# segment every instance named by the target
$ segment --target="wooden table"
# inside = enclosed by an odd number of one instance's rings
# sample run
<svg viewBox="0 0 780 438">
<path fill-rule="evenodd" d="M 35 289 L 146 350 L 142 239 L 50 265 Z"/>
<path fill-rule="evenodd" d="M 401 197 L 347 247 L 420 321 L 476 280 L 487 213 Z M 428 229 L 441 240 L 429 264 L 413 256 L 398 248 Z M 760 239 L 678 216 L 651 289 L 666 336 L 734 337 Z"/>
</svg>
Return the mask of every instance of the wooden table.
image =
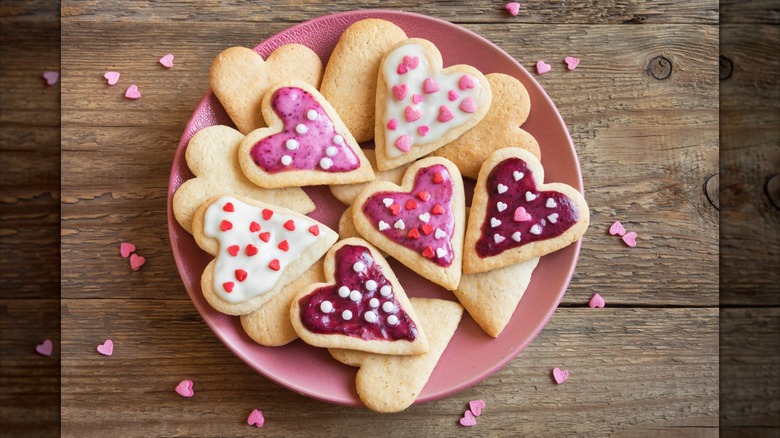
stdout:
<svg viewBox="0 0 780 438">
<path fill-rule="evenodd" d="M 61 434 L 68 436 L 425 436 L 473 434 L 481 436 L 718 436 L 720 416 L 724 430 L 772 433 L 779 407 L 765 401 L 777 395 L 777 353 L 754 350 L 746 357 L 738 347 L 756 339 L 769 346 L 778 331 L 778 274 L 768 271 L 756 287 L 734 279 L 722 349 L 724 368 L 719 369 L 719 87 L 741 97 L 750 86 L 738 81 L 748 62 L 767 78 L 773 70 L 749 57 L 734 59 L 733 82 L 719 82 L 719 20 L 734 23 L 720 30 L 740 38 L 758 30 L 776 38 L 778 18 L 760 19 L 761 2 L 744 14 L 709 0 L 682 2 L 577 2 L 524 1 L 518 18 L 507 15 L 502 2 L 432 3 L 383 2 L 380 7 L 420 13 L 451 21 L 488 38 L 530 70 L 539 58 L 554 64 L 553 72 L 537 78 L 562 113 L 579 154 L 591 217 L 575 276 L 558 310 L 535 341 L 498 373 L 463 392 L 392 415 L 322 403 L 288 391 L 255 372 L 224 347 L 199 316 L 179 279 L 168 238 L 166 206 L 168 178 L 176 144 L 193 110 L 207 90 L 209 62 L 224 48 L 237 45 L 250 47 L 293 24 L 325 14 L 359 8 L 358 2 L 63 2 L 62 9 L 61 85 L 46 89 L 39 80 L 40 71 L 59 68 L 59 59 L 45 44 L 59 32 L 56 9 L 46 3 L 5 7 L 1 20 L 19 38 L 3 40 L 3 55 L 20 60 L 2 71 L 15 111 L 3 112 L 4 190 L 2 199 L 3 273 L 2 317 L 3 386 L 3 421 L 8 430 L 27 434 L 34 406 L 52 407 L 61 396 Z M 759 166 L 759 179 L 778 171 L 773 155 L 757 149 L 758 158 L 735 158 L 734 166 Z M 484 399 L 487 406 L 474 429 L 466 430 L 457 424 L 470 399 Z M 117 251 L 122 241 L 133 241 L 148 263 L 135 273 Z M 627 247 L 606 231 L 616 219 L 640 235 L 636 249 Z M 738 266 L 752 272 L 741 255 L 767 249 L 754 237 L 743 246 L 731 245 Z M 57 201 L 61 201 L 61 301 L 53 294 L 58 278 L 56 245 Z M 777 86 L 756 96 L 766 102 L 765 122 L 777 121 Z M 61 199 L 54 175 L 59 161 L 56 87 L 61 87 Z M 51 359 L 34 355 L 33 346 L 49 335 L 59 342 Z M 57 412 L 34 417 L 42 435 L 59 430 Z M 196 381 L 196 397 L 183 400 L 172 389 L 184 377 Z M 764 229 L 770 251 L 779 212 L 762 204 L 770 222 Z M 267 422 L 259 432 L 245 423 L 252 408 L 263 409 Z M 572 377 L 560 387 L 550 380 L 551 368 L 568 368 Z M 94 348 L 109 337 L 116 344 L 113 357 L 98 356 Z M 123 72 L 119 87 L 107 87 L 101 75 L 109 69 Z M 135 102 L 121 96 L 128 84 L 138 83 L 144 96 Z M 589 309 L 586 303 L 595 291 L 606 299 L 606 309 Z M 583 59 L 575 72 L 565 72 L 561 60 L 570 55 Z M 158 57 L 173 52 L 177 64 L 171 71 L 158 66 Z M 719 370 L 735 382 L 719 391 Z M 763 387 L 746 385 L 757 372 L 767 383 Z M 778 66 L 768 41 L 761 53 Z M 777 140 L 777 132 L 769 128 L 757 136 Z M 759 299 L 738 293 L 761 290 Z M 719 404 L 721 391 L 735 398 Z M 759 320 L 760 331 L 743 329 Z M 734 96 L 734 111 L 746 103 Z M 48 235 L 27 223 L 40 222 Z M 27 169 L 8 176 L 4 169 Z"/>
</svg>

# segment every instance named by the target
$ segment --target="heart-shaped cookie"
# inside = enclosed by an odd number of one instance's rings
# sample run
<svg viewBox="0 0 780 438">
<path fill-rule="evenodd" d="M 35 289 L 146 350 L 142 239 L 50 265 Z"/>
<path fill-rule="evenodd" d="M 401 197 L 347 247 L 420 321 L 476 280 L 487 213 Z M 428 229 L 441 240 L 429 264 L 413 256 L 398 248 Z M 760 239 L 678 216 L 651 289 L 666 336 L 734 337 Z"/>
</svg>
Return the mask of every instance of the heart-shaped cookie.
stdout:
<svg viewBox="0 0 780 438">
<path fill-rule="evenodd" d="M 442 69 L 442 56 L 433 43 L 423 39 L 412 38 L 399 43 L 385 56 L 380 67 L 377 86 L 375 136 L 378 170 L 387 170 L 415 160 L 434 151 L 459 137 L 482 120 L 491 104 L 491 89 L 485 77 L 476 68 L 466 65 L 457 65 Z"/>
<path fill-rule="evenodd" d="M 241 171 L 238 162 L 238 149 L 245 136 L 231 127 L 217 125 L 201 129 L 190 139 L 185 154 L 186 161 L 195 178 L 186 181 L 178 187 L 173 197 L 173 209 L 176 220 L 187 232 L 192 233 L 193 214 L 203 202 L 216 195 L 229 194 L 255 199 L 290 209 L 304 214 L 313 211 L 315 206 L 302 189 L 298 188 L 268 189 L 260 188 L 247 179 Z"/>
<path fill-rule="evenodd" d="M 398 280 L 385 260 L 376 249 L 362 239 L 350 238 L 341 241 L 332 247 L 325 258 L 324 267 L 327 283 L 316 283 L 301 291 L 293 300 L 290 310 L 290 318 L 294 328 L 302 340 L 311 345 L 327 348 L 340 348 L 395 355 L 413 355 L 428 352 L 428 342 L 414 310 Z"/>
<path fill-rule="evenodd" d="M 371 183 L 357 183 L 355 184 L 331 185 L 329 188 L 332 194 L 341 202 L 349 206 L 353 205 L 355 199 L 360 192 Z M 375 172 L 375 181 L 388 181 L 396 184 L 400 184 L 409 165 L 403 165 L 386 171 Z M 374 150 L 368 149 L 363 150 L 373 169 L 376 169 L 376 159 Z"/>
<path fill-rule="evenodd" d="M 317 54 L 307 47 L 299 44 L 288 44 L 277 48 L 265 61 L 256 51 L 242 47 L 232 47 L 221 52 L 212 62 L 209 79 L 211 88 L 238 129 L 245 134 L 266 125 L 260 108 L 262 100 L 266 92 L 274 83 L 284 80 L 300 80 L 318 88 L 322 77 L 323 65 Z"/>
<path fill-rule="evenodd" d="M 518 148 L 505 148 L 492 153 L 482 166 L 475 189 L 465 240 L 463 271 L 468 274 L 487 271 L 522 262 L 551 253 L 567 246 L 582 237 L 589 225 L 589 209 L 581 193 L 568 185 L 560 183 L 544 183 L 544 171 L 540 161 L 529 152 Z"/>
<path fill-rule="evenodd" d="M 242 315 L 255 311 L 281 291 L 283 286 L 297 278 L 319 259 L 338 238 L 337 234 L 322 224 L 308 217 L 280 207 L 245 198 L 226 196 L 217 196 L 205 202 L 196 212 L 193 224 L 194 237 L 200 247 L 216 257 L 206 268 L 201 278 L 202 291 L 209 304 L 220 312 L 231 315 Z"/>
<path fill-rule="evenodd" d="M 358 142 L 370 141 L 374 136 L 374 129 L 376 86 L 379 67 L 382 59 L 389 49 L 407 37 L 403 30 L 389 21 L 373 18 L 369 18 L 352 23 L 342 34 L 329 59 L 323 75 L 320 91 L 337 111 L 347 127 Z"/>
<path fill-rule="evenodd" d="M 492 92 L 492 101 L 487 114 L 478 124 L 455 140 L 434 152 L 433 155 L 440 156 L 448 159 L 454 163 L 465 177 L 476 179 L 482 164 L 491 153 L 498 149 L 508 147 L 519 147 L 527 150 L 537 157 L 541 158 L 540 148 L 535 138 L 521 127 L 529 115 L 531 104 L 528 92 L 521 82 L 514 77 L 498 73 L 485 75 Z"/>
<path fill-rule="evenodd" d="M 366 157 L 335 111 L 316 89 L 310 85 L 299 81 L 279 82 L 267 92 L 262 104 L 262 110 L 269 127 L 252 131 L 242 142 L 239 153 L 239 163 L 244 174 L 253 182 L 262 187 L 270 188 L 328 184 L 347 184 L 374 180 L 374 173 Z"/>
<path fill-rule="evenodd" d="M 458 170 L 451 162 L 442 158 L 430 157 L 416 162 L 409 167 L 400 186 L 387 182 L 373 182 L 357 196 L 353 209 L 353 223 L 362 236 L 399 261 L 422 276 L 450 290 L 455 289 L 460 281 L 465 215 L 465 200 L 462 179 Z"/>
<path fill-rule="evenodd" d="M 456 330 L 463 314 L 463 308 L 456 302 L 437 299 L 410 298 L 428 339 L 429 351 L 423 354 L 411 356 L 392 356 L 338 349 L 329 349 L 330 354 L 338 361 L 348 365 L 360 367 L 356 377 L 356 390 L 361 400 L 369 409 L 385 413 L 402 411 L 413 403 L 422 390 Z"/>
</svg>

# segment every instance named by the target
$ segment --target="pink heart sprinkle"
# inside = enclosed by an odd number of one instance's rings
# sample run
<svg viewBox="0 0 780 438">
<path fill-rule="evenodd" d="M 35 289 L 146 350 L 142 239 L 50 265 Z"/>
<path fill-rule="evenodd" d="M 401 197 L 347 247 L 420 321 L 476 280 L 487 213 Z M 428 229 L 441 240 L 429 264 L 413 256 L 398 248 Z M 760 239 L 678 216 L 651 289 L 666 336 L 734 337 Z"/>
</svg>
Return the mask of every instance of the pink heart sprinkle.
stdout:
<svg viewBox="0 0 780 438">
<path fill-rule="evenodd" d="M 632 248 L 636 246 L 636 243 L 637 233 L 633 232 L 630 232 L 622 236 L 622 241 L 623 240 L 625 244 Z"/>
<path fill-rule="evenodd" d="M 247 424 L 254 425 L 259 428 L 263 427 L 265 420 L 262 411 L 257 409 L 253 409 L 247 419 Z"/>
<path fill-rule="evenodd" d="M 45 339 L 41 344 L 37 345 L 36 346 L 35 351 L 39 354 L 45 356 L 51 356 L 53 349 L 53 344 L 51 340 L 47 339 Z"/>
<path fill-rule="evenodd" d="M 163 66 L 167 68 L 171 68 L 174 64 L 173 65 L 174 55 L 172 54 L 166 54 L 166 55 L 159 59 L 159 63 Z"/>
<path fill-rule="evenodd" d="M 589 302 L 589 307 L 592 308 L 602 308 L 605 306 L 605 302 L 603 298 L 597 293 L 595 293 L 591 298 Z"/>
<path fill-rule="evenodd" d="M 480 416 L 481 414 L 482 409 L 486 406 L 486 403 L 482 400 L 472 400 L 470 401 L 469 402 L 469 409 L 473 414 L 475 416 Z"/>
<path fill-rule="evenodd" d="M 102 344 L 97 346 L 97 351 L 101 354 L 107 356 L 111 356 L 113 352 L 113 344 L 112 340 L 108 339 Z"/>
<path fill-rule="evenodd" d="M 418 104 L 422 102 L 423 100 L 423 96 L 418 94 L 413 94 L 412 99 L 413 104 Z"/>
<path fill-rule="evenodd" d="M 459 87 L 461 90 L 472 89 L 475 87 L 475 83 L 473 78 L 468 75 L 464 75 L 460 78 L 459 83 Z"/>
<path fill-rule="evenodd" d="M 400 75 L 407 73 L 407 67 L 402 63 L 401 63 L 398 65 L 397 72 Z"/>
<path fill-rule="evenodd" d="M 455 91 L 454 90 L 450 90 L 448 93 L 448 98 L 450 101 L 454 101 L 458 99 L 459 98 L 459 94 Z"/>
<path fill-rule="evenodd" d="M 387 123 L 387 128 L 391 130 L 393 130 L 397 129 L 398 125 L 397 119 L 393 118 Z"/>
<path fill-rule="evenodd" d="M 426 78 L 424 81 L 423 85 L 423 89 L 424 93 L 429 94 L 433 93 L 439 90 L 440 89 L 440 85 L 435 81 L 431 78 Z"/>
<path fill-rule="evenodd" d="M 556 367 L 552 370 L 553 377 L 556 383 L 560 385 L 561 384 L 565 382 L 569 377 L 569 371 L 567 370 L 562 370 Z"/>
<path fill-rule="evenodd" d="M 392 87 L 392 90 L 395 97 L 399 100 L 403 100 L 407 92 L 408 88 L 406 84 L 402 84 L 400 85 L 396 85 Z"/>
<path fill-rule="evenodd" d="M 193 383 L 191 380 L 183 380 L 176 386 L 175 390 L 180 396 L 188 398 L 194 396 Z"/>
<path fill-rule="evenodd" d="M 120 244 L 120 253 L 123 258 L 127 258 L 130 254 L 136 250 L 136 246 L 133 244 L 124 242 Z"/>
<path fill-rule="evenodd" d="M 404 152 L 408 152 L 410 150 L 411 144 L 411 137 L 408 135 L 401 135 L 394 143 L 394 145 L 400 150 Z"/>
<path fill-rule="evenodd" d="M 445 106 L 442 105 L 439 109 L 439 114 L 437 119 L 438 121 L 443 123 L 453 119 L 453 115 L 451 111 Z"/>
<path fill-rule="evenodd" d="M 404 65 L 410 70 L 412 70 L 418 66 L 420 62 L 420 59 L 416 56 L 404 56 L 403 61 Z"/>
<path fill-rule="evenodd" d="M 551 66 L 540 59 L 536 64 L 537 73 L 540 75 L 547 73 L 551 70 Z"/>
<path fill-rule="evenodd" d="M 609 229 L 609 233 L 612 235 L 618 235 L 623 236 L 626 232 L 624 227 L 620 221 L 615 221 L 611 226 Z"/>
<path fill-rule="evenodd" d="M 532 218 L 530 214 L 526 211 L 524 207 L 517 207 L 514 213 L 513 220 L 517 222 L 526 222 L 531 220 Z"/>
<path fill-rule="evenodd" d="M 107 80 L 108 85 L 112 86 L 117 84 L 120 77 L 121 76 L 119 72 L 111 71 L 107 71 L 109 72 L 104 73 L 103 77 Z"/>
<path fill-rule="evenodd" d="M 47 85 L 51 86 L 55 85 L 58 81 L 60 76 L 60 73 L 56 71 L 45 71 L 42 75 L 42 76 L 45 80 Z"/>
<path fill-rule="evenodd" d="M 519 12 L 520 7 L 520 3 L 516 2 L 510 2 L 505 5 L 505 9 L 508 11 L 511 16 L 517 16 Z"/>
<path fill-rule="evenodd" d="M 474 99 L 471 97 L 467 97 L 467 98 L 463 100 L 459 106 L 460 109 L 465 112 L 469 113 L 473 113 L 477 110 L 474 103 Z"/>
<path fill-rule="evenodd" d="M 130 257 L 130 263 L 131 267 L 134 271 L 138 271 L 145 263 L 146 259 L 143 257 L 136 254 L 132 254 Z"/>
<path fill-rule="evenodd" d="M 430 129 L 427 125 L 425 125 L 418 127 L 418 131 L 421 136 L 426 136 Z"/>
<path fill-rule="evenodd" d="M 408 122 L 412 122 L 419 119 L 420 118 L 422 114 L 421 110 L 413 108 L 412 106 L 407 106 L 405 110 L 405 117 L 407 121 Z"/>
<path fill-rule="evenodd" d="M 131 84 L 128 88 L 125 93 L 125 97 L 129 99 L 135 100 L 141 97 L 141 94 L 138 88 L 135 84 Z"/>
<path fill-rule="evenodd" d="M 466 410 L 463 417 L 459 420 L 459 422 L 462 426 L 469 427 L 476 425 L 476 419 L 474 415 L 470 410 Z"/>
<path fill-rule="evenodd" d="M 567 65 L 567 69 L 570 70 L 574 70 L 578 65 L 580 61 L 578 58 L 572 57 L 565 57 L 564 61 Z"/>
</svg>

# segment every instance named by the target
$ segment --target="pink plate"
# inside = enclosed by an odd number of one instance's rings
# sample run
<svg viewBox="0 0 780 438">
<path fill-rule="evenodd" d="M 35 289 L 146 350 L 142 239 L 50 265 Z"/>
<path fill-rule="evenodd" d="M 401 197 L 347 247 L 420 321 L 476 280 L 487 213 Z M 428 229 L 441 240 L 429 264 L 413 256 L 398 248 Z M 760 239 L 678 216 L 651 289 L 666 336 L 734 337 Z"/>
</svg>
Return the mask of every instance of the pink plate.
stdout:
<svg viewBox="0 0 780 438">
<path fill-rule="evenodd" d="M 335 362 L 325 350 L 308 346 L 298 340 L 284 347 L 269 348 L 256 344 L 243 332 L 238 318 L 219 314 L 206 303 L 200 288 L 200 276 L 211 257 L 198 248 L 191 235 L 178 225 L 172 213 L 171 201 L 173 193 L 186 180 L 192 178 L 184 157 L 186 145 L 194 133 L 205 127 L 217 124 L 234 126 L 213 94 L 209 92 L 196 109 L 183 134 L 174 159 L 170 178 L 168 204 L 169 230 L 174 256 L 184 284 L 197 309 L 216 335 L 240 358 L 266 377 L 289 389 L 316 399 L 348 406 L 363 406 L 354 390 L 355 369 Z M 342 32 L 353 22 L 372 17 L 388 20 L 403 28 L 409 36 L 425 38 L 436 44 L 442 53 L 445 66 L 462 63 L 471 64 L 485 73 L 501 72 L 518 78 L 528 89 L 532 103 L 532 112 L 523 127 L 536 137 L 542 149 L 546 180 L 566 183 L 582 190 L 582 181 L 577 156 L 566 126 L 549 97 L 528 72 L 510 56 L 484 38 L 448 22 L 420 15 L 393 11 L 374 10 L 342 13 L 320 17 L 294 26 L 266 40 L 254 49 L 264 57 L 283 44 L 296 43 L 307 45 L 326 61 Z M 578 243 L 541 259 L 527 290 L 510 323 L 499 337 L 494 339 L 485 334 L 469 316 L 465 317 L 417 401 L 424 402 L 438 399 L 470 387 L 496 372 L 525 348 L 538 334 L 556 309 L 566 290 L 573 274 L 580 248 Z M 423 279 L 392 259 L 391 265 L 409 295 L 454 300 L 451 293 Z M 310 216 L 335 229 L 345 207 L 333 198 L 326 186 L 306 189 L 318 208 Z"/>
</svg>

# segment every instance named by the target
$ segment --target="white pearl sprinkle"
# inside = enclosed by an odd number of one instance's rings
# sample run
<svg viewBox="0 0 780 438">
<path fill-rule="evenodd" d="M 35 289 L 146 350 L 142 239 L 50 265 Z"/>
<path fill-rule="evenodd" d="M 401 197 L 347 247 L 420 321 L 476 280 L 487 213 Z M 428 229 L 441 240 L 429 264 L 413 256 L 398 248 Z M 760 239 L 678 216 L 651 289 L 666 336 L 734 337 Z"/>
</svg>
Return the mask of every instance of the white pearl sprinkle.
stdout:
<svg viewBox="0 0 780 438">
<path fill-rule="evenodd" d="M 341 135 L 337 134 L 333 137 L 332 141 L 334 144 L 341 145 L 344 143 L 344 139 Z"/>
<path fill-rule="evenodd" d="M 367 311 L 366 313 L 365 311 L 364 318 L 365 320 L 370 323 L 373 323 L 377 321 L 377 315 L 372 311 Z"/>
<path fill-rule="evenodd" d="M 508 189 L 508 187 L 507 186 L 502 184 L 498 184 L 497 188 L 497 192 L 500 194 L 501 194 L 505 193 Z"/>
<path fill-rule="evenodd" d="M 380 303 L 379 304 L 379 300 L 377 298 L 373 298 L 369 301 L 369 305 L 374 308 L 378 307 Z"/>
<path fill-rule="evenodd" d="M 331 157 L 335 156 L 338 152 L 338 150 L 337 148 L 333 146 L 330 146 L 326 148 L 325 152 L 327 156 Z"/>
<path fill-rule="evenodd" d="M 308 131 L 308 127 L 303 124 L 300 124 L 296 125 L 295 129 L 298 134 L 306 134 Z"/>
<path fill-rule="evenodd" d="M 359 273 L 364 271 L 366 268 L 366 264 L 361 261 L 356 261 L 358 262 L 354 263 L 353 268 L 354 271 Z"/>
<path fill-rule="evenodd" d="M 500 226 L 502 222 L 499 219 L 495 218 L 491 218 L 490 223 L 491 227 L 494 228 Z"/>
<path fill-rule="evenodd" d="M 512 234 L 511 238 L 516 242 L 520 242 L 521 238 L 521 234 L 520 232 L 516 232 Z"/>
<path fill-rule="evenodd" d="M 502 242 L 506 239 L 504 237 L 498 234 L 494 234 L 494 242 L 497 244 Z"/>
<path fill-rule="evenodd" d="M 342 313 L 342 318 L 347 321 L 351 320 L 353 315 L 352 316 L 352 312 L 349 310 L 344 310 Z"/>
<path fill-rule="evenodd" d="M 391 286 L 387 285 L 385 285 L 380 288 L 380 293 L 381 295 L 386 297 L 391 295 L 392 291 L 392 290 Z"/>
<path fill-rule="evenodd" d="M 362 298 L 362 294 L 358 291 L 356 290 L 352 290 L 349 295 L 350 300 L 357 302 L 358 301 Z"/>
<path fill-rule="evenodd" d="M 329 313 L 333 310 L 333 306 L 331 302 L 329 301 L 323 301 L 320 305 L 320 310 L 324 313 Z"/>
<path fill-rule="evenodd" d="M 395 307 L 393 303 L 389 301 L 387 301 L 382 304 L 382 308 L 385 312 L 390 313 L 394 311 L 395 309 Z"/>
<path fill-rule="evenodd" d="M 428 212 L 425 213 L 418 216 L 418 217 L 422 222 L 427 223 L 429 222 L 430 218 L 430 213 L 426 213 Z"/>
<path fill-rule="evenodd" d="M 401 230 L 405 229 L 405 225 L 403 221 L 404 220 L 399 219 L 393 224 L 394 228 Z"/>
<path fill-rule="evenodd" d="M 317 110 L 311 109 L 307 111 L 306 116 L 308 120 L 313 121 L 318 119 L 319 115 L 320 114 L 316 111 Z"/>
<path fill-rule="evenodd" d="M 525 193 L 525 198 L 527 202 L 530 202 L 536 199 L 537 196 L 532 193 L 529 191 Z"/>
<path fill-rule="evenodd" d="M 293 139 L 288 139 L 285 143 L 285 147 L 289 150 L 295 150 L 299 147 L 299 143 L 297 140 Z"/>
<path fill-rule="evenodd" d="M 365 286 L 366 290 L 371 291 L 372 291 L 376 290 L 377 286 L 378 286 L 375 280 L 369 280 L 367 282 L 366 280 Z"/>
<path fill-rule="evenodd" d="M 385 207 L 390 207 L 393 203 L 394 202 L 392 198 L 384 198 L 382 201 Z"/>
<path fill-rule="evenodd" d="M 558 213 L 555 213 L 548 215 L 547 218 L 549 221 L 549 222 L 554 224 L 557 223 L 558 217 L 559 217 Z"/>
<path fill-rule="evenodd" d="M 515 181 L 518 181 L 524 177 L 524 173 L 518 171 L 514 171 L 513 173 L 513 177 Z"/>
<path fill-rule="evenodd" d="M 348 297 L 350 293 L 350 289 L 346 286 L 341 286 L 338 291 L 340 297 L 344 298 Z"/>
<path fill-rule="evenodd" d="M 443 248 L 437 248 L 436 250 L 436 254 L 437 258 L 443 258 L 446 254 L 447 253 L 445 249 Z"/>
<path fill-rule="evenodd" d="M 547 208 L 555 208 L 557 205 L 556 201 L 554 199 L 550 198 L 548 198 L 545 205 L 546 205 Z"/>
<path fill-rule="evenodd" d="M 333 161 L 329 158 L 325 157 L 320 160 L 320 167 L 326 170 L 330 168 L 333 164 Z"/>
<path fill-rule="evenodd" d="M 286 166 L 289 166 L 292 162 L 292 157 L 288 155 L 283 155 L 281 158 L 281 163 Z"/>
<path fill-rule="evenodd" d="M 499 201 L 498 203 L 497 201 L 497 208 L 499 212 L 503 212 L 507 208 L 507 204 Z"/>
<path fill-rule="evenodd" d="M 390 325 L 396 325 L 399 321 L 396 315 L 391 315 L 387 317 L 387 323 Z"/>
<path fill-rule="evenodd" d="M 442 230 L 439 228 L 437 228 L 434 234 L 434 236 L 436 239 L 440 239 L 446 236 L 446 232 Z"/>
<path fill-rule="evenodd" d="M 542 233 L 542 229 L 541 228 L 538 224 L 534 224 L 529 231 L 533 234 L 535 235 L 539 235 Z"/>
<path fill-rule="evenodd" d="M 390 227 L 391 226 L 387 223 L 383 221 L 379 221 L 378 226 L 379 231 L 383 231 L 389 229 Z"/>
</svg>

